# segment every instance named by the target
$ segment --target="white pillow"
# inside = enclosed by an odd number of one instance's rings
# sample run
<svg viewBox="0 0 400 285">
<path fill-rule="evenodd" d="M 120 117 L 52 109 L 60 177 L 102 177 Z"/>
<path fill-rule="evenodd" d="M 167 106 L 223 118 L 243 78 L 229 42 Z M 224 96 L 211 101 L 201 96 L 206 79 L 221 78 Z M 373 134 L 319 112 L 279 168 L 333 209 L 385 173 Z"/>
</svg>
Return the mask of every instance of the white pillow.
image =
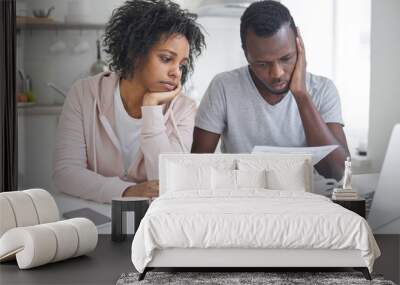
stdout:
<svg viewBox="0 0 400 285">
<path fill-rule="evenodd" d="M 268 187 L 267 180 L 267 172 L 264 168 L 263 170 L 236 170 L 237 182 L 237 188 L 266 188 Z"/>
<path fill-rule="evenodd" d="M 233 191 L 237 190 L 241 188 L 267 188 L 267 181 L 266 170 L 240 170 L 218 169 L 212 168 L 212 187 L 215 192 L 228 191 Z"/>
<path fill-rule="evenodd" d="M 298 158 L 294 159 L 287 158 L 283 159 L 271 158 L 258 158 L 250 159 L 238 159 L 237 163 L 239 170 L 252 170 L 252 171 L 265 169 L 266 171 L 267 189 L 280 190 L 305 191 L 311 188 L 309 184 L 310 183 L 307 178 L 308 172 L 307 161 Z"/>
<path fill-rule="evenodd" d="M 211 184 L 212 179 L 211 174 L 211 167 L 205 166 L 185 165 L 172 162 L 168 163 L 167 176 L 167 186 L 166 184 L 167 191 L 181 191 L 197 189 L 203 189 L 210 190 L 212 185 Z"/>
<path fill-rule="evenodd" d="M 306 191 L 306 175 L 304 167 L 297 167 L 284 172 L 273 169 L 268 171 L 267 174 L 268 188 L 274 190 L 278 190 L 301 191 Z"/>
<path fill-rule="evenodd" d="M 227 190 L 231 191 L 236 190 L 236 170 L 226 169 L 220 169 L 212 168 L 212 189 L 216 191 L 221 190 Z"/>
</svg>

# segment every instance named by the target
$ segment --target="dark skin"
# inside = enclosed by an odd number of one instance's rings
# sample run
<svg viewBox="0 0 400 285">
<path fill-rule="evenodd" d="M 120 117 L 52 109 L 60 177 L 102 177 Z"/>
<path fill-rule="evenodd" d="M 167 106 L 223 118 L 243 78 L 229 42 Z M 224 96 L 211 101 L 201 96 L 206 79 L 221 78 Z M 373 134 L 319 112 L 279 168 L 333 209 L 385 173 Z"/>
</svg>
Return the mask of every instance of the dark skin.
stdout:
<svg viewBox="0 0 400 285">
<path fill-rule="evenodd" d="M 155 106 L 165 104 L 173 100 L 181 91 L 181 79 L 183 66 L 188 63 L 189 51 L 189 43 L 183 35 L 175 34 L 168 37 L 162 37 L 150 50 L 146 58 L 135 67 L 134 76 L 130 79 L 120 79 L 120 91 L 122 100 L 127 113 L 132 117 L 137 119 L 142 117 L 141 106 Z M 153 180 L 140 183 L 129 187 L 123 192 L 122 196 L 125 197 L 133 196 L 138 197 L 158 197 L 159 193 L 159 184 L 158 180 Z"/>
<path fill-rule="evenodd" d="M 338 181 L 342 178 L 344 171 L 344 162 L 349 154 L 346 138 L 341 124 L 335 123 L 325 123 L 315 106 L 307 90 L 305 81 L 306 73 L 306 58 L 304 44 L 298 31 L 297 37 L 289 25 L 283 25 L 277 33 L 269 37 L 259 37 L 251 30 L 247 31 L 245 55 L 249 63 L 250 74 L 261 96 L 271 105 L 277 104 L 287 95 L 290 90 L 294 97 L 298 107 L 304 130 L 307 144 L 309 146 L 336 145 L 340 146 L 314 166 L 320 174 L 326 177 L 333 178 Z M 196 127 L 193 136 L 192 153 L 214 153 L 221 134 L 212 133 Z"/>
</svg>

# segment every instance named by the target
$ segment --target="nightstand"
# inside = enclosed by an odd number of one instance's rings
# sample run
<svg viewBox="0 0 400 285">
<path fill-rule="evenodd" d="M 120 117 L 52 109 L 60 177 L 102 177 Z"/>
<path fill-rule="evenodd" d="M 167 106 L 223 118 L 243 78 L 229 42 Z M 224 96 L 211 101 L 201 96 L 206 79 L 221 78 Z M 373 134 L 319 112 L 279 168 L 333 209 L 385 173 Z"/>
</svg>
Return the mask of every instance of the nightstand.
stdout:
<svg viewBox="0 0 400 285">
<path fill-rule="evenodd" d="M 333 202 L 338 204 L 345 208 L 354 212 L 364 218 L 366 217 L 366 203 L 365 199 L 347 200 L 338 200 L 332 199 Z"/>
</svg>

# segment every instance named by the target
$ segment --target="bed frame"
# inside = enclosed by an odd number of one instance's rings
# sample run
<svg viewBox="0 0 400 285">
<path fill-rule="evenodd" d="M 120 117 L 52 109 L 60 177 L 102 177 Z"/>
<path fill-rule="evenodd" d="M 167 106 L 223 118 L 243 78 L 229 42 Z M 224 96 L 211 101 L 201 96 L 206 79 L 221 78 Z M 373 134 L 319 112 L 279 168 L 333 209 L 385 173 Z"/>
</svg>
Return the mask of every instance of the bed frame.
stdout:
<svg viewBox="0 0 400 285">
<path fill-rule="evenodd" d="M 317 249 L 239 249 L 235 248 L 217 249 L 170 248 L 172 249 L 155 250 L 153 259 L 139 276 L 139 280 L 143 280 L 147 272 L 156 268 L 231 268 L 240 271 L 257 268 L 261 269 L 282 268 L 290 269 L 291 268 L 338 268 L 349 267 L 362 272 L 367 281 L 372 279 L 359 250 L 339 250 Z"/>
<path fill-rule="evenodd" d="M 142 273 L 139 276 L 139 280 L 143 280 L 147 272 L 156 268 L 210 268 L 211 270 L 219 268 L 230 268 L 236 271 L 244 271 L 255 268 L 259 269 L 274 268 L 285 268 L 289 270 L 292 268 L 328 268 L 349 267 L 361 271 L 366 279 L 372 280 L 365 262 L 362 258 L 359 250 L 303 249 L 265 249 L 243 248 L 220 248 L 216 249 L 210 248 L 205 249 L 187 248 L 156 249 L 153 258 Z M 167 171 L 168 165 L 168 161 L 178 161 L 185 157 L 190 158 L 191 163 L 202 161 L 206 161 L 211 165 L 218 160 L 224 160 L 233 161 L 240 158 L 254 158 L 254 154 L 188 154 L 184 155 L 180 154 L 161 154 L 159 160 L 160 186 L 160 195 L 167 191 L 165 185 L 168 178 Z M 313 193 L 311 156 L 306 154 L 285 155 L 281 154 L 258 154 L 257 157 L 266 157 L 271 158 L 304 160 L 306 168 L 305 170 L 306 180 L 306 191 Z"/>
</svg>

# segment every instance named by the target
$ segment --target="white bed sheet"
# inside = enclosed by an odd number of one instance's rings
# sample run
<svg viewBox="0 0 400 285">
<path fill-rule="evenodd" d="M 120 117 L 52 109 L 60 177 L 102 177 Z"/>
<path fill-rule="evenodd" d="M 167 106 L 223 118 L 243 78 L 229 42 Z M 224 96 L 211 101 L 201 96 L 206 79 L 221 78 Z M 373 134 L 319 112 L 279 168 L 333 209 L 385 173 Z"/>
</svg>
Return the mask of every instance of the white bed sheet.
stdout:
<svg viewBox="0 0 400 285">
<path fill-rule="evenodd" d="M 367 222 L 360 216 L 334 203 L 327 198 L 320 195 L 305 192 L 256 189 L 248 189 L 229 193 L 221 191 L 221 196 L 199 196 L 196 190 L 177 193 L 168 193 L 158 198 L 152 203 L 140 225 L 132 243 L 132 261 L 136 269 L 141 273 L 152 259 L 155 249 L 178 248 L 242 248 L 303 249 L 358 249 L 367 266 L 372 273 L 373 261 L 381 254 Z"/>
</svg>

